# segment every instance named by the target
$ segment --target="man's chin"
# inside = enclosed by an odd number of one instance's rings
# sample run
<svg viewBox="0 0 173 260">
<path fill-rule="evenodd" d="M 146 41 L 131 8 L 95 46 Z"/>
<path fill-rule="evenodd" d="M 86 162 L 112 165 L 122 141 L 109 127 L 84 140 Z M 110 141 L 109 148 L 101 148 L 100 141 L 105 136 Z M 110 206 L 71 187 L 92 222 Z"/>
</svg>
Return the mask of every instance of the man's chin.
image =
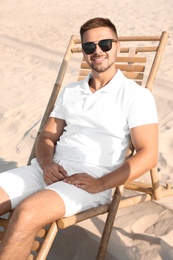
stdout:
<svg viewBox="0 0 173 260">
<path fill-rule="evenodd" d="M 91 68 L 95 71 L 99 73 L 99 72 L 102 73 L 100 72 L 105 72 L 108 68 L 107 66 L 106 68 L 102 66 L 92 66 Z"/>
</svg>

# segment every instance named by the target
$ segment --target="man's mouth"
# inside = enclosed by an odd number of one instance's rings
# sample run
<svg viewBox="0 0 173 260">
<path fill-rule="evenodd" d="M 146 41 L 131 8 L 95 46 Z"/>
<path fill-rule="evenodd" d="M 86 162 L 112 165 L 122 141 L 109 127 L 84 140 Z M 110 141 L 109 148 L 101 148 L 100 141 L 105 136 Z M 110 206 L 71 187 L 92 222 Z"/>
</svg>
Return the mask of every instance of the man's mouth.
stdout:
<svg viewBox="0 0 173 260">
<path fill-rule="evenodd" d="M 107 58 L 103 57 L 97 56 L 98 57 L 93 57 L 91 60 L 95 62 L 100 62 L 106 59 Z"/>
</svg>

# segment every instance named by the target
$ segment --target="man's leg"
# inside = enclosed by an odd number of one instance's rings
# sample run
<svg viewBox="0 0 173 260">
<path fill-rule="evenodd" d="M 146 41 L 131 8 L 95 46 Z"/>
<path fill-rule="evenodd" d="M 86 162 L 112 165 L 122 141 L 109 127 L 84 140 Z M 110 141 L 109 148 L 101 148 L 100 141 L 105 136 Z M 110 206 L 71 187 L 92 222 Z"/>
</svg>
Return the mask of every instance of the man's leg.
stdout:
<svg viewBox="0 0 173 260">
<path fill-rule="evenodd" d="M 0 215 L 2 215 L 10 211 L 11 209 L 11 203 L 8 195 L 0 186 Z"/>
<path fill-rule="evenodd" d="M 44 226 L 64 216 L 65 212 L 65 206 L 63 201 L 59 195 L 55 192 L 51 190 L 42 190 L 30 196 L 22 202 L 19 205 L 15 210 L 10 221 L 9 225 L 7 229 L 4 237 L 0 245 L 0 260 L 11 260 L 11 259 L 15 260 L 22 259 L 22 260 L 27 259 L 33 244 L 34 238 L 39 229 Z"/>
</svg>

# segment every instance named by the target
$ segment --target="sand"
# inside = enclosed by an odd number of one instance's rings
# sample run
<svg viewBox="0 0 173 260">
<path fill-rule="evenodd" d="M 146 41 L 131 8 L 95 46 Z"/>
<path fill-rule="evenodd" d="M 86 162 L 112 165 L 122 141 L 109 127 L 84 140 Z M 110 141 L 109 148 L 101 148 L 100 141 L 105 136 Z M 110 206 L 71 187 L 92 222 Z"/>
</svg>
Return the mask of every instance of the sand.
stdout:
<svg viewBox="0 0 173 260">
<path fill-rule="evenodd" d="M 72 34 L 78 35 L 79 26 L 88 19 L 96 16 L 109 17 L 116 25 L 120 35 L 160 35 L 163 30 L 169 31 L 169 38 L 154 86 L 153 93 L 155 97 L 159 116 L 159 161 L 158 165 L 160 182 L 164 185 L 168 183 L 173 184 L 173 65 L 173 28 L 172 19 L 173 15 L 172 0 L 151 0 L 142 1 L 128 0 L 120 1 L 112 0 L 108 2 L 103 0 L 88 1 L 84 3 L 79 0 L 73 1 L 45 0 L 27 1 L 13 0 L 6 1 L 1 1 L 0 16 L 1 29 L 0 34 L 0 94 L 1 98 L 0 107 L 0 172 L 26 164 L 42 116 L 58 72 L 59 67 L 69 39 Z M 163 199 L 158 203 L 154 202 L 144 203 L 127 209 L 119 210 L 112 233 L 108 250 L 107 259 L 118 259 L 122 260 L 129 259 L 153 259 L 157 260 L 164 259 L 173 259 L 173 244 L 172 240 L 173 232 L 173 197 Z M 56 239 L 56 245 L 53 246 L 48 259 L 52 260 L 57 259 L 94 259 L 105 215 L 82 223 L 59 233 Z M 68 78 L 72 79 L 73 70 Z"/>
</svg>

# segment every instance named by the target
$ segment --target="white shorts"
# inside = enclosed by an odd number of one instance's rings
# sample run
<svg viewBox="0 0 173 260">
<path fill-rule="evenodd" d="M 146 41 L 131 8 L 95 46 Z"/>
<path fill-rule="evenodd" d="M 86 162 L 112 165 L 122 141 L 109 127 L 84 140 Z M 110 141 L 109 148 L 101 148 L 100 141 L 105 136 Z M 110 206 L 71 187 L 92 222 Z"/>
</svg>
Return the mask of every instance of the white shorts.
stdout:
<svg viewBox="0 0 173 260">
<path fill-rule="evenodd" d="M 96 194 L 89 193 L 84 190 L 80 189 L 73 185 L 68 184 L 62 181 L 57 182 L 47 186 L 44 181 L 43 176 L 43 172 L 35 158 L 33 159 L 31 165 L 27 166 L 20 167 L 0 174 L 0 186 L 8 195 L 10 199 L 11 203 L 13 209 L 24 199 L 35 192 L 44 189 L 49 189 L 53 190 L 59 194 L 63 200 L 65 204 L 66 210 L 65 216 L 69 216 L 83 211 L 96 206 L 105 204 L 110 202 L 111 196 L 111 190 L 107 190 Z M 87 172 L 86 167 L 82 164 L 75 163 L 73 166 L 71 162 L 62 161 L 58 163 L 60 163 L 65 169 L 69 175 L 79 172 Z"/>
</svg>

